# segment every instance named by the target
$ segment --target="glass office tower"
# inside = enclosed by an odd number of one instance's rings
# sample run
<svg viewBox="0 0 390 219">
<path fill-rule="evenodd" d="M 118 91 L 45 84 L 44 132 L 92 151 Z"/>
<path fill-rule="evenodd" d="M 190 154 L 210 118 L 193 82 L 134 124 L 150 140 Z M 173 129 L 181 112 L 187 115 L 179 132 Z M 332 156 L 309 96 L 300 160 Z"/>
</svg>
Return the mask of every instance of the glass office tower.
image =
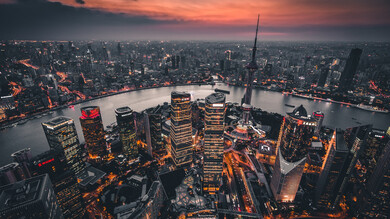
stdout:
<svg viewBox="0 0 390 219">
<path fill-rule="evenodd" d="M 107 154 L 105 137 L 103 125 L 99 107 L 95 106 L 90 106 L 81 108 L 81 112 L 82 116 L 80 117 L 80 121 L 85 141 L 88 152 L 91 159 L 104 158 Z"/>
<path fill-rule="evenodd" d="M 171 93 L 171 124 L 170 133 L 171 153 L 176 166 L 180 166 L 191 163 L 192 161 L 193 146 L 192 143 L 192 131 L 191 110 L 191 106 L 190 101 L 191 97 L 189 93 L 183 92 L 177 92 L 175 91 Z"/>
<path fill-rule="evenodd" d="M 81 173 L 85 168 L 85 164 L 82 160 L 82 153 L 74 122 L 72 119 L 65 117 L 57 117 L 42 124 L 47 140 L 49 144 L 49 147 L 63 152 L 66 158 L 68 164 L 73 172 L 77 175 Z"/>
<path fill-rule="evenodd" d="M 205 119 L 204 124 L 205 128 L 204 141 L 204 160 L 203 171 L 204 175 L 203 186 L 203 190 L 210 193 L 215 193 L 219 188 L 220 180 L 223 168 L 223 162 L 224 142 L 223 138 L 224 134 L 225 102 L 226 99 L 224 94 L 220 93 L 213 93 L 205 98 Z"/>
<path fill-rule="evenodd" d="M 278 141 L 278 147 L 277 156 L 274 168 L 274 173 L 271 180 L 271 189 L 277 202 L 293 202 L 300 183 L 304 168 L 308 151 L 311 146 L 312 138 L 317 124 L 315 119 L 308 115 L 306 109 L 301 105 L 291 113 L 287 113 L 282 125 Z"/>
<path fill-rule="evenodd" d="M 129 156 L 129 157 L 134 158 L 138 156 L 138 148 L 136 140 L 136 132 L 133 111 L 128 107 L 122 107 L 115 110 L 116 118 L 119 130 L 120 139 L 122 143 L 123 148 L 123 153 L 124 153 Z"/>
</svg>

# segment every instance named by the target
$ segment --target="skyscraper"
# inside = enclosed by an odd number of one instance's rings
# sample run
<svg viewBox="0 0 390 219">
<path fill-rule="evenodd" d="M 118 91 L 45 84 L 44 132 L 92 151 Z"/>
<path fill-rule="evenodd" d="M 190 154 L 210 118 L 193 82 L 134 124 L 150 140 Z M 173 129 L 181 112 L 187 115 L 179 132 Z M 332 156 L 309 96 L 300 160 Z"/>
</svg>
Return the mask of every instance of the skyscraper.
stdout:
<svg viewBox="0 0 390 219">
<path fill-rule="evenodd" d="M 344 92 L 353 89 L 353 79 L 356 73 L 359 62 L 362 52 L 362 50 L 358 48 L 353 48 L 350 53 L 343 71 L 340 78 L 339 83 L 339 90 Z"/>
<path fill-rule="evenodd" d="M 190 102 L 191 96 L 189 93 L 183 92 L 179 92 L 175 91 L 171 93 L 171 121 L 170 136 L 171 150 L 172 156 L 176 166 L 184 165 L 192 162 L 192 154 L 193 150 L 192 139 L 192 131 L 191 110 L 191 106 Z"/>
<path fill-rule="evenodd" d="M 41 124 L 43 128 L 50 148 L 62 151 L 66 158 L 68 164 L 73 172 L 77 175 L 81 173 L 85 168 L 85 164 L 82 160 L 82 153 L 76 129 L 73 120 L 69 118 L 65 117 L 57 117 L 49 121 Z"/>
<path fill-rule="evenodd" d="M 328 76 L 329 71 L 329 67 L 327 66 L 323 66 L 321 70 L 320 77 L 317 84 L 318 87 L 324 87 Z"/>
<path fill-rule="evenodd" d="M 88 152 L 89 153 L 89 157 L 93 159 L 102 158 L 107 154 L 106 149 L 106 144 L 104 131 L 103 124 L 100 112 L 100 108 L 96 106 L 89 106 L 81 108 L 81 112 L 82 116 L 80 117 L 80 121 L 85 141 Z"/>
<path fill-rule="evenodd" d="M 48 151 L 38 155 L 33 158 L 31 164 L 31 170 L 33 175 L 35 176 L 43 174 L 48 174 L 59 205 L 62 210 L 63 214 L 65 218 L 81 218 L 85 212 L 83 200 L 75 173 L 71 170 L 66 158 L 61 150 L 56 149 L 52 149 Z"/>
<path fill-rule="evenodd" d="M 55 196 L 49 176 L 45 174 L 4 186 L 0 188 L 0 218 L 5 219 L 19 218 L 34 219 L 38 218 L 57 219 L 64 218 Z"/>
<path fill-rule="evenodd" d="M 157 107 L 148 109 L 145 112 L 145 128 L 146 138 L 148 146 L 149 149 L 153 151 L 159 151 L 161 150 L 163 145 L 162 138 L 162 123 L 161 112 L 162 108 L 159 104 Z"/>
<path fill-rule="evenodd" d="M 117 123 L 118 124 L 120 139 L 122 143 L 123 148 L 122 149 L 125 154 L 133 158 L 137 157 L 138 155 L 138 148 L 136 140 L 136 134 L 134 118 L 133 111 L 128 107 L 122 107 L 115 110 Z"/>
<path fill-rule="evenodd" d="M 367 192 L 369 197 L 368 201 L 362 210 L 362 214 L 366 217 L 386 218 L 390 216 L 390 194 L 389 196 L 390 188 L 390 139 L 386 145 L 384 149 L 372 174 L 368 181 Z"/>
<path fill-rule="evenodd" d="M 25 175 L 25 178 L 30 178 L 31 176 L 28 165 L 32 157 L 30 148 L 27 148 L 20 150 L 11 154 L 11 157 L 13 157 L 14 161 L 15 162 L 19 163 L 21 166 Z"/>
<path fill-rule="evenodd" d="M 162 138 L 162 124 L 161 115 L 156 108 L 154 111 L 148 114 L 149 116 L 150 130 L 151 138 L 151 142 L 153 150 L 158 150 L 162 149 L 163 145 Z M 162 107 L 157 107 L 160 108 Z"/>
<path fill-rule="evenodd" d="M 276 200 L 282 202 L 290 202 L 294 201 L 296 193 L 298 189 L 303 172 L 307 154 L 311 144 L 315 128 L 317 126 L 316 122 L 312 117 L 308 116 L 306 109 L 301 105 L 295 109 L 292 113 L 287 113 L 287 114 L 283 121 L 277 145 L 278 149 L 273 175 L 271 181 L 271 189 Z"/>
<path fill-rule="evenodd" d="M 323 163 L 322 169 L 315 191 L 315 200 L 317 203 L 317 207 L 324 209 L 328 209 L 334 206 L 337 193 L 341 185 L 343 173 L 345 170 L 346 162 L 349 155 L 349 150 L 344 138 L 344 131 L 337 129 L 333 134 L 333 136 L 329 144 L 329 147 Z"/>
<path fill-rule="evenodd" d="M 10 163 L 2 167 L 0 167 L 0 186 L 5 185 L 11 184 L 21 180 L 29 178 L 28 177 L 26 173 L 25 173 L 23 168 L 19 163 L 13 162 L 14 163 Z"/>
<path fill-rule="evenodd" d="M 368 136 L 372 128 L 372 125 L 363 125 L 358 127 L 349 128 L 345 130 L 344 135 L 345 142 L 348 148 L 348 155 L 345 160 L 341 171 L 339 177 L 339 182 L 337 186 L 333 192 L 335 199 L 332 200 L 332 203 L 330 203 L 330 207 L 334 208 L 338 205 L 343 195 L 347 193 L 352 193 L 353 185 L 357 182 L 351 182 L 352 177 L 355 172 L 355 168 L 362 150 L 363 150 L 366 144 Z"/>
<path fill-rule="evenodd" d="M 204 124 L 205 128 L 204 141 L 204 157 L 203 172 L 204 176 L 203 185 L 203 190 L 210 193 L 214 193 L 219 190 L 219 185 L 222 172 L 223 168 L 224 134 L 225 101 L 226 99 L 224 94 L 220 93 L 213 93 L 205 98 L 205 120 Z"/>
</svg>

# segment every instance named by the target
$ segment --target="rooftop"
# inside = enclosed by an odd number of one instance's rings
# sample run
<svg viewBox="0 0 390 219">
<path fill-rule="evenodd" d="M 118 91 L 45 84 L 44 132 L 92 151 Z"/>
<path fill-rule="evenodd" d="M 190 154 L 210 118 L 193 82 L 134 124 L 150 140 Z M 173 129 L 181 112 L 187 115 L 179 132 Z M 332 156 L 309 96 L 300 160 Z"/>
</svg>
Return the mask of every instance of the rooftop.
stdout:
<svg viewBox="0 0 390 219">
<path fill-rule="evenodd" d="M 307 112 L 305 108 L 304 109 L 303 105 L 300 105 L 300 106 L 294 109 L 292 113 L 293 115 L 298 116 L 303 116 L 307 117 Z"/>
<path fill-rule="evenodd" d="M 21 181 L 1 187 L 0 188 L 0 211 L 4 211 L 8 209 L 8 208 L 12 208 L 18 206 L 41 199 L 42 194 L 46 186 L 49 181 L 49 178 L 47 174 L 45 174 Z"/>
<path fill-rule="evenodd" d="M 209 95 L 205 98 L 205 101 L 210 104 L 219 103 L 224 103 L 226 98 L 224 94 L 222 93 L 213 93 Z"/>
<path fill-rule="evenodd" d="M 191 94 L 186 92 L 178 91 L 174 91 L 172 92 L 171 93 L 171 97 L 174 98 L 180 98 L 180 97 L 182 98 L 191 97 Z"/>
<path fill-rule="evenodd" d="M 127 106 L 123 107 L 121 107 L 116 109 L 115 112 L 118 114 L 132 113 L 133 112 L 131 108 Z"/>
<path fill-rule="evenodd" d="M 74 121 L 70 118 L 61 116 L 60 117 L 56 117 L 48 121 L 49 122 L 42 123 L 43 126 L 45 126 L 53 128 L 57 127 L 64 124 L 72 123 Z"/>
<path fill-rule="evenodd" d="M 78 176 L 82 181 L 81 180 L 80 185 L 85 187 L 86 186 L 95 184 L 99 179 L 103 178 L 106 174 L 106 173 L 94 167 L 87 163 L 87 165 L 86 169 L 83 173 Z"/>
</svg>

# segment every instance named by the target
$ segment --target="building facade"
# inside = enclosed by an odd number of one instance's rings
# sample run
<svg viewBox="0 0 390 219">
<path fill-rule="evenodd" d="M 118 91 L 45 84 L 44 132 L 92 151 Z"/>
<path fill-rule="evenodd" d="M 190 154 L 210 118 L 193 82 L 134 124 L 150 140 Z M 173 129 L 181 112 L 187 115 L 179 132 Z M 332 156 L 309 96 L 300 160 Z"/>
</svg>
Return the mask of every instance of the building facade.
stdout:
<svg viewBox="0 0 390 219">
<path fill-rule="evenodd" d="M 345 171 L 346 162 L 349 155 L 349 151 L 346 143 L 344 139 L 344 131 L 339 129 L 333 132 L 333 136 L 329 144 L 329 148 L 328 148 L 325 161 L 323 163 L 322 169 L 315 191 L 315 200 L 318 208 L 325 209 L 329 209 L 333 207 L 335 203 L 337 192 L 341 185 L 343 172 Z"/>
<path fill-rule="evenodd" d="M 226 98 L 224 94 L 220 93 L 213 93 L 205 98 L 205 120 L 204 124 L 205 128 L 204 135 L 204 157 L 203 172 L 204 176 L 203 181 L 203 190 L 210 193 L 214 193 L 219 190 L 219 186 L 223 168 L 224 137 L 224 122 L 226 106 L 225 105 Z"/>
<path fill-rule="evenodd" d="M 136 129 L 134 119 L 133 111 L 128 107 L 123 107 L 115 109 L 116 118 L 119 130 L 120 139 L 122 143 L 122 152 L 132 158 L 138 157 L 138 148 L 136 138 Z"/>
<path fill-rule="evenodd" d="M 176 166 L 180 166 L 191 163 L 192 161 L 193 146 L 192 143 L 192 131 L 191 108 L 191 102 L 190 104 L 191 96 L 189 93 L 181 92 L 177 92 L 175 91 L 171 93 L 171 117 L 170 138 L 170 142 L 171 146 L 170 148 L 173 159 Z"/>
<path fill-rule="evenodd" d="M 48 174 L 52 184 L 53 189 L 55 193 L 58 204 L 62 210 L 64 218 L 82 218 L 85 212 L 82 194 L 81 194 L 77 178 L 74 172 L 67 163 L 67 160 L 63 153 L 59 150 L 53 149 L 38 155 L 33 158 L 31 164 L 31 171 L 34 176 L 44 174 Z"/>
<path fill-rule="evenodd" d="M 77 133 L 74 122 L 72 119 L 65 117 L 57 117 L 47 122 L 41 124 L 43 128 L 50 148 L 62 151 L 66 158 L 68 164 L 71 170 L 77 175 L 81 173 L 85 170 L 85 164 L 82 159 L 82 153 Z"/>
<path fill-rule="evenodd" d="M 311 146 L 312 140 L 317 123 L 311 116 L 308 116 L 306 109 L 301 105 L 292 112 L 287 114 L 283 121 L 279 136 L 277 147 L 278 147 L 276 160 L 274 168 L 274 173 L 271 180 L 271 189 L 277 202 L 293 202 L 300 183 L 304 168 L 308 151 Z"/>
<path fill-rule="evenodd" d="M 358 48 L 353 48 L 355 49 L 352 49 L 349 55 L 343 71 L 340 78 L 339 83 L 339 90 L 342 91 L 347 91 L 353 89 L 353 80 L 356 73 L 362 52 L 362 50 Z"/>
<path fill-rule="evenodd" d="M 21 218 L 30 219 L 42 218 L 53 219 L 60 219 L 64 218 L 61 210 L 58 204 L 49 176 L 45 174 L 11 184 L 6 186 L 0 187 L 0 218 L 5 219 Z"/>
<path fill-rule="evenodd" d="M 90 106 L 81 108 L 81 112 L 82 116 L 80 117 L 80 121 L 85 141 L 88 153 L 91 159 L 97 159 L 105 157 L 107 154 L 106 144 L 105 137 L 104 129 L 99 107 L 95 106 Z"/>
</svg>

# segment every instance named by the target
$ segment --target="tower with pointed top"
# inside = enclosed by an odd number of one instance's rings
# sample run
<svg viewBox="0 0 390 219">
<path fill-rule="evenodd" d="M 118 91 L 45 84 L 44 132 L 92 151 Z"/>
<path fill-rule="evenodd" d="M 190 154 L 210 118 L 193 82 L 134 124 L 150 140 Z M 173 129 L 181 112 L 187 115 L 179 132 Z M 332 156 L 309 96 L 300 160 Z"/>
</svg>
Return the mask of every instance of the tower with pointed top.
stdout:
<svg viewBox="0 0 390 219">
<path fill-rule="evenodd" d="M 245 85 L 246 89 L 244 94 L 242 106 L 244 111 L 243 116 L 243 124 L 248 124 L 249 122 L 250 112 L 252 108 L 251 104 L 252 92 L 253 78 L 255 73 L 258 69 L 258 66 L 256 62 L 256 54 L 257 46 L 256 48 L 257 42 L 258 31 L 259 23 L 259 14 L 258 16 L 257 25 L 255 38 L 254 45 L 252 51 L 252 58 L 250 62 L 246 65 L 246 69 L 248 69 L 247 76 L 247 80 Z"/>
</svg>

